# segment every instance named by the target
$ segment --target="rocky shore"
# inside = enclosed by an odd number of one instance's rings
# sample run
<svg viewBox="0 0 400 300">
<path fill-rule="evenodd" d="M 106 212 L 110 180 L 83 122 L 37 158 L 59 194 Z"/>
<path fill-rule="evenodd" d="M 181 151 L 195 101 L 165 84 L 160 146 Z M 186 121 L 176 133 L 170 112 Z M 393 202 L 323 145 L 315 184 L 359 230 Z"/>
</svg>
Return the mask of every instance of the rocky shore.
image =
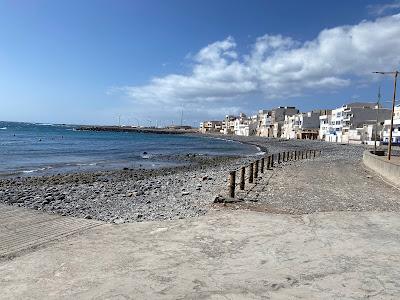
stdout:
<svg viewBox="0 0 400 300">
<path fill-rule="evenodd" d="M 256 158 L 252 157 L 224 157 L 189 155 L 174 158 L 185 162 L 186 166 L 153 170 L 130 169 L 102 172 L 56 175 L 52 176 L 4 179 L 0 181 L 0 202 L 13 205 L 35 209 L 67 216 L 73 216 L 118 223 L 149 220 L 165 220 L 198 216 L 206 213 L 214 199 L 216 195 L 226 190 L 228 172 L 241 166 Z M 360 146 L 343 145 L 314 141 L 268 139 L 256 137 L 236 137 L 228 137 L 237 141 L 251 144 L 259 147 L 262 151 L 273 153 L 292 150 L 311 149 L 322 150 L 324 159 L 343 157 L 350 163 L 358 163 L 361 159 L 364 148 Z"/>
</svg>

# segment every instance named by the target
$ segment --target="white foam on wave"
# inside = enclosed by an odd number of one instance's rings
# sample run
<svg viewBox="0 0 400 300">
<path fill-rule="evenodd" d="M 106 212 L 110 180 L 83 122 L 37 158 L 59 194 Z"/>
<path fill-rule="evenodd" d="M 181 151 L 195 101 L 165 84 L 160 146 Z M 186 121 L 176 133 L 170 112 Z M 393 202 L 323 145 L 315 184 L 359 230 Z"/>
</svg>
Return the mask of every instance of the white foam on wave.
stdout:
<svg viewBox="0 0 400 300">
<path fill-rule="evenodd" d="M 55 124 L 47 123 L 35 123 L 35 125 L 44 126 L 57 126 Z"/>
<path fill-rule="evenodd" d="M 1 127 L 0 130 L 7 130 L 7 127 Z"/>
<path fill-rule="evenodd" d="M 28 170 L 24 170 L 21 172 L 26 173 L 31 173 L 45 170 L 49 168 L 52 168 L 50 167 L 43 167 L 43 168 Z"/>
<path fill-rule="evenodd" d="M 95 163 L 78 163 L 75 165 L 80 166 L 93 166 L 97 164 Z"/>
</svg>

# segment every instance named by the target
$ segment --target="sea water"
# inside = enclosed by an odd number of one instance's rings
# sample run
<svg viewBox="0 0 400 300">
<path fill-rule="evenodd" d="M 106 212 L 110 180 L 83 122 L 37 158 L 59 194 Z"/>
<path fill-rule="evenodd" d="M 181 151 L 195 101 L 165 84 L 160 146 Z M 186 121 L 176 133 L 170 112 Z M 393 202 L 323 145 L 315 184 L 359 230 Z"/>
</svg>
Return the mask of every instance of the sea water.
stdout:
<svg viewBox="0 0 400 300">
<path fill-rule="evenodd" d="M 198 136 L 121 132 L 105 132 L 83 131 L 75 130 L 79 127 L 73 125 L 7 122 L 0 122 L 0 176 L 27 175 L 37 175 L 122 168 L 156 168 L 171 165 L 178 165 L 179 161 L 166 161 L 160 156 L 171 155 L 191 154 L 208 155 L 254 155 L 258 150 L 252 146 L 225 140 Z"/>
</svg>

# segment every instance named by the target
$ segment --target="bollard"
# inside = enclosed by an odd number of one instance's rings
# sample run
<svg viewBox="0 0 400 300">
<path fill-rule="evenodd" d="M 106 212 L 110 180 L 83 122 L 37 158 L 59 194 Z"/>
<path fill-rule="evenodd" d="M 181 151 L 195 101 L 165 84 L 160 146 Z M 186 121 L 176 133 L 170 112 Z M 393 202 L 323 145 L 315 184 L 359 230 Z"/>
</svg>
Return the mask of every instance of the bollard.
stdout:
<svg viewBox="0 0 400 300">
<path fill-rule="evenodd" d="M 290 159 L 290 151 L 287 151 L 286 158 L 288 162 Z"/>
<path fill-rule="evenodd" d="M 281 153 L 278 153 L 278 158 L 277 163 L 280 164 L 281 162 Z"/>
<path fill-rule="evenodd" d="M 313 150 L 313 156 L 315 159 L 316 155 L 316 150 Z"/>
<path fill-rule="evenodd" d="M 298 150 L 294 151 L 294 160 L 297 160 L 297 151 Z"/>
<path fill-rule="evenodd" d="M 286 152 L 283 152 L 282 155 L 282 162 L 285 162 L 286 160 Z"/>
<path fill-rule="evenodd" d="M 245 186 L 245 167 L 241 167 L 240 183 L 240 190 L 244 190 Z"/>
<path fill-rule="evenodd" d="M 270 154 L 267 158 L 267 169 L 270 169 L 271 167 L 271 156 Z"/>
<path fill-rule="evenodd" d="M 301 153 L 301 159 L 304 159 L 304 150 L 302 150 Z"/>
<path fill-rule="evenodd" d="M 272 154 L 271 159 L 271 163 L 270 164 L 271 168 L 274 167 L 274 154 Z"/>
<path fill-rule="evenodd" d="M 307 160 L 308 156 L 308 150 L 306 150 L 305 153 L 305 157 Z"/>
<path fill-rule="evenodd" d="M 250 163 L 249 172 L 249 183 L 253 183 L 253 177 L 254 167 L 254 163 Z"/>
<path fill-rule="evenodd" d="M 261 162 L 260 171 L 261 173 L 265 173 L 264 172 L 265 158 L 263 158 L 265 157 L 261 158 Z"/>
<path fill-rule="evenodd" d="M 294 152 L 292 150 L 291 152 L 291 160 L 293 160 L 294 156 Z"/>
<path fill-rule="evenodd" d="M 230 173 L 229 180 L 229 196 L 232 198 L 236 197 L 235 196 L 235 179 L 236 173 L 235 171 L 231 171 Z"/>
<path fill-rule="evenodd" d="M 254 178 L 258 178 L 258 172 L 259 164 L 259 160 L 257 160 L 256 159 L 255 164 L 254 168 L 255 166 L 254 171 Z"/>
</svg>

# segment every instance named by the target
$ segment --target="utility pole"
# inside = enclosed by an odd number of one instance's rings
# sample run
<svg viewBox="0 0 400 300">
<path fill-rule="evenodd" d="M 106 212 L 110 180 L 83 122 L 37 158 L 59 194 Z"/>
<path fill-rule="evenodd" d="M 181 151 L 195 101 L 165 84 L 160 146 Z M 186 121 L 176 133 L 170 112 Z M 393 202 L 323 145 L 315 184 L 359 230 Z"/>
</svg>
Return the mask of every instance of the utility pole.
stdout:
<svg viewBox="0 0 400 300">
<path fill-rule="evenodd" d="M 180 124 L 181 127 L 183 124 L 183 107 L 181 110 Z"/>
<path fill-rule="evenodd" d="M 394 115 L 394 111 L 396 99 L 396 95 L 397 79 L 399 72 L 398 70 L 391 72 L 373 72 L 373 73 L 385 75 L 394 75 L 394 88 L 392 104 L 391 120 L 389 136 L 388 147 L 388 155 L 387 157 L 389 161 L 391 158 L 392 139 L 393 123 Z"/>
<path fill-rule="evenodd" d="M 118 126 L 121 127 L 121 115 L 119 115 L 118 118 Z"/>
<path fill-rule="evenodd" d="M 377 133 L 378 129 L 379 115 L 380 106 L 381 92 L 381 87 L 379 86 L 378 92 L 377 109 L 376 126 L 375 131 L 374 148 L 374 153 L 376 156 L 377 144 Z"/>
</svg>

